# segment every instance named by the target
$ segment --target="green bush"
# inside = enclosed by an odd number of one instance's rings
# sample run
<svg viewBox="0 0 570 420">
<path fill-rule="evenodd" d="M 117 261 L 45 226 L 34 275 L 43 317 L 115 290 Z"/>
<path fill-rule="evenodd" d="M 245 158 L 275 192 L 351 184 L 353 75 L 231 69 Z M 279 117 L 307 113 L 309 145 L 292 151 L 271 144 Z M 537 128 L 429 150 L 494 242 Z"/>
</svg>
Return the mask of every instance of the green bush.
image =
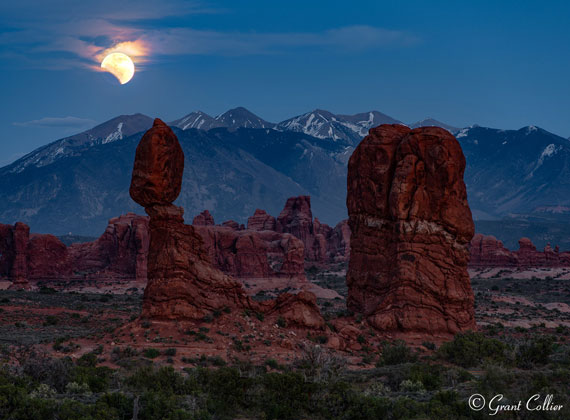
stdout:
<svg viewBox="0 0 570 420">
<path fill-rule="evenodd" d="M 398 340 L 393 343 L 384 342 L 381 350 L 382 352 L 378 362 L 378 366 L 389 365 L 394 365 L 413 362 L 417 360 L 417 356 L 413 350 L 407 346 L 405 342 L 401 340 Z"/>
<path fill-rule="evenodd" d="M 159 356 L 160 356 L 160 352 L 158 349 L 154 348 L 146 348 L 143 353 L 144 357 L 148 358 L 153 359 Z"/>
<path fill-rule="evenodd" d="M 451 342 L 444 343 L 438 350 L 439 356 L 445 360 L 463 367 L 468 368 L 478 366 L 484 361 L 491 361 L 497 363 L 503 363 L 507 361 L 507 354 L 508 346 L 499 340 L 485 337 L 483 334 L 471 331 L 461 334 L 457 334 Z"/>
</svg>

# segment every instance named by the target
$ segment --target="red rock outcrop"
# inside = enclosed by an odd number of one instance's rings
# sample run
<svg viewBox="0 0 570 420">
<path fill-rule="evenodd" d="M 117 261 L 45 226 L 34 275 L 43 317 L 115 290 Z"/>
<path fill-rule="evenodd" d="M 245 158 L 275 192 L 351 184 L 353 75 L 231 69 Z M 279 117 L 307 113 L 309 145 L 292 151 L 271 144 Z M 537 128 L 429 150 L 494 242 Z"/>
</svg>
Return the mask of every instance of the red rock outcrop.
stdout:
<svg viewBox="0 0 570 420">
<path fill-rule="evenodd" d="M 28 279 L 36 281 L 55 280 L 70 278 L 72 275 L 72 267 L 67 247 L 59 239 L 52 235 L 46 234 L 31 234 L 27 247 L 27 271 Z"/>
<path fill-rule="evenodd" d="M 276 232 L 289 233 L 300 239 L 303 243 L 305 248 L 305 259 L 309 261 L 319 261 L 324 260 L 326 253 L 326 244 L 315 237 L 310 200 L 310 196 L 300 196 L 289 198 L 286 203 L 276 222 Z"/>
<path fill-rule="evenodd" d="M 14 226 L 8 225 L 0 225 L 0 275 L 6 278 L 12 282 L 11 288 L 18 289 L 29 289 L 28 274 L 27 270 L 28 264 L 28 255 L 27 251 L 29 240 L 29 234 L 30 230 L 28 226 L 18 221 Z"/>
<path fill-rule="evenodd" d="M 302 240 L 305 248 L 305 260 L 311 262 L 317 262 L 321 263 L 347 261 L 349 253 L 347 250 L 349 246 L 350 230 L 346 222 L 340 222 L 334 229 L 315 218 L 313 222 L 310 200 L 309 196 L 290 197 L 286 203 L 276 222 L 276 232 L 289 233 Z M 255 221 L 256 216 L 252 217 Z"/>
<path fill-rule="evenodd" d="M 203 212 L 198 215 L 194 217 L 192 224 L 192 225 L 197 226 L 211 226 L 215 225 L 214 219 L 213 217 L 208 210 L 204 210 Z"/>
<path fill-rule="evenodd" d="M 276 219 L 272 216 L 268 214 L 265 210 L 256 209 L 254 215 L 248 218 L 247 223 L 247 230 L 263 231 L 265 230 L 276 231 Z"/>
<path fill-rule="evenodd" d="M 226 308 L 284 312 L 277 301 L 259 304 L 249 299 L 240 283 L 226 275 L 213 266 L 202 239 L 194 226 L 184 224 L 183 209 L 172 204 L 179 194 L 183 171 L 184 157 L 176 136 L 166 124 L 156 118 L 152 128 L 145 133 L 137 148 L 130 192 L 132 199 L 143 206 L 150 217 L 149 227 L 150 239 L 148 262 L 148 282 L 144 293 L 142 317 L 160 319 L 199 320 L 213 311 Z M 310 319 L 304 316 L 296 322 L 315 324 L 315 319 L 323 320 L 317 309 L 306 303 L 306 295 L 292 298 L 291 306 L 299 307 L 311 314 Z M 244 236 L 242 240 L 246 249 L 253 236 Z M 236 262 L 243 270 L 247 261 L 240 258 Z M 232 228 L 222 227 L 227 232 L 236 233 Z"/>
<path fill-rule="evenodd" d="M 550 245 L 547 245 L 542 252 L 538 251 L 530 239 L 522 237 L 519 241 L 519 250 L 515 251 L 511 251 L 504 247 L 503 243 L 492 236 L 488 236 L 480 234 L 476 234 L 473 238 L 470 244 L 470 250 L 471 258 L 469 264 L 470 267 L 513 267 L 517 268 L 550 267 L 554 268 L 570 266 L 570 252 L 560 252 L 557 246 L 553 250 Z"/>
<path fill-rule="evenodd" d="M 371 130 L 369 135 L 359 144 L 349 161 L 347 204 L 352 235 L 349 268 L 347 276 L 348 294 L 347 304 L 351 310 L 364 314 L 371 325 L 379 330 L 412 331 L 431 333 L 454 333 L 476 327 L 474 316 L 474 299 L 467 270 L 469 255 L 467 246 L 475 233 L 463 178 L 465 159 L 459 143 L 448 131 L 433 126 L 411 130 L 403 125 L 382 125 Z"/>
<path fill-rule="evenodd" d="M 52 234 L 29 234 L 29 227 L 21 222 L 14 226 L 0 225 L 0 277 L 5 277 L 13 282 L 12 288 L 29 288 L 31 282 L 58 280 L 64 281 L 81 279 L 86 280 L 112 280 L 119 279 L 146 282 L 146 274 L 148 246 L 148 218 L 131 213 L 111 219 L 103 235 L 94 242 L 78 243 L 68 247 Z"/>
<path fill-rule="evenodd" d="M 149 244 L 148 223 L 148 217 L 136 215 L 132 212 L 110 220 L 105 232 L 94 242 L 74 244 L 69 247 L 69 256 L 74 274 L 85 279 L 94 278 L 112 278 L 133 279 L 140 283 L 146 283 L 147 273 L 147 257 Z"/>
</svg>

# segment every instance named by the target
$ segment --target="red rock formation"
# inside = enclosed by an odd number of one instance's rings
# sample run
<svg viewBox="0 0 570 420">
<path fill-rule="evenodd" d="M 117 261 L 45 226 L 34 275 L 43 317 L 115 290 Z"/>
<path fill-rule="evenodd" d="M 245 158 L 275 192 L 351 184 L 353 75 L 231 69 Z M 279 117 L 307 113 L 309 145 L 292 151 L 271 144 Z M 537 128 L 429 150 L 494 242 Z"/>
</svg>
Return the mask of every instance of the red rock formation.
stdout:
<svg viewBox="0 0 570 420">
<path fill-rule="evenodd" d="M 371 325 L 381 330 L 412 331 L 432 333 L 454 333 L 476 327 L 474 316 L 474 300 L 467 269 L 469 256 L 467 245 L 473 236 L 474 228 L 463 179 L 465 160 L 459 143 L 448 131 L 433 126 L 413 130 L 401 125 L 383 125 L 371 130 L 369 134 L 359 145 L 349 160 L 347 206 L 352 234 L 349 268 L 347 276 L 349 309 L 364 313 Z"/>
<path fill-rule="evenodd" d="M 206 226 L 215 225 L 214 219 L 213 217 L 208 210 L 204 210 L 203 212 L 198 215 L 194 217 L 192 224 L 192 225 L 197 226 Z"/>
<path fill-rule="evenodd" d="M 289 233 L 300 239 L 303 243 L 305 248 L 305 259 L 312 261 L 316 261 L 323 260 L 327 251 L 321 247 L 322 242 L 315 239 L 313 225 L 313 221 L 309 196 L 290 197 L 286 203 L 284 208 L 277 219 L 276 226 L 277 231 L 283 233 Z"/>
<path fill-rule="evenodd" d="M 14 288 L 30 287 L 29 281 L 34 282 L 56 280 L 89 279 L 102 279 L 109 280 L 120 279 L 135 280 L 146 283 L 146 274 L 148 246 L 148 218 L 130 213 L 110 220 L 106 230 L 100 238 L 93 242 L 73 244 L 69 248 L 53 235 L 45 234 L 29 234 L 29 226 L 19 223 L 13 227 L 6 225 L 0 225 L 0 276 L 12 280 Z"/>
<path fill-rule="evenodd" d="M 257 279 L 274 277 L 295 279 L 301 286 L 307 282 L 304 271 L 304 250 L 302 242 L 294 236 L 270 231 L 235 230 L 224 226 L 194 227 L 204 241 L 204 247 L 213 265 L 232 277 Z"/>
<path fill-rule="evenodd" d="M 244 225 L 241 225 L 237 222 L 233 220 L 229 220 L 222 223 L 222 226 L 230 228 L 234 230 L 242 230 L 244 229 Z"/>
<path fill-rule="evenodd" d="M 268 312 L 286 313 L 277 301 L 259 304 L 248 298 L 241 284 L 226 275 L 212 265 L 202 239 L 193 226 L 183 224 L 183 209 L 172 204 L 180 191 L 184 160 L 183 154 L 175 134 L 161 121 L 156 119 L 153 126 L 143 137 L 137 149 L 130 192 L 132 199 L 144 207 L 149 216 L 150 243 L 148 261 L 148 281 L 143 300 L 142 317 L 157 319 L 199 320 L 212 311 L 226 308 L 262 310 Z M 316 325 L 322 318 L 317 309 L 306 302 L 310 300 L 311 294 L 293 298 L 287 308 L 296 307 L 301 311 L 311 313 L 311 317 L 303 316 L 296 322 Z M 256 249 L 249 244 L 255 237 L 245 235 L 239 238 L 241 249 Z M 245 259 L 239 258 L 236 263 L 242 269 L 249 270 Z M 227 232 L 236 233 L 233 229 L 221 227 Z M 179 186 L 172 190 L 171 185 Z"/>
<path fill-rule="evenodd" d="M 502 242 L 498 240 L 493 236 L 488 236 L 480 234 L 476 234 L 473 238 L 470 244 L 470 250 L 471 258 L 469 264 L 472 267 L 514 267 L 522 269 L 536 267 L 566 267 L 570 266 L 570 252 L 559 252 L 558 247 L 553 250 L 548 244 L 542 252 L 538 251 L 530 239 L 522 237 L 519 241 L 519 250 L 515 251 L 511 251 L 504 247 Z"/>
<path fill-rule="evenodd" d="M 265 210 L 256 209 L 254 215 L 248 218 L 247 225 L 247 229 L 250 230 L 261 231 L 265 230 L 276 231 L 276 219 L 272 216 L 268 214 Z"/>
<path fill-rule="evenodd" d="M 19 222 L 13 226 L 7 225 L 0 225 L 0 275 L 12 281 L 11 288 L 18 289 L 29 289 L 30 287 L 28 280 L 27 265 L 27 250 L 29 239 L 29 226 Z"/>
<path fill-rule="evenodd" d="M 68 253 L 68 248 L 59 239 L 52 235 L 46 234 L 32 234 L 27 245 L 27 271 L 28 279 L 36 281 L 53 280 L 59 280 L 71 277 L 72 273 L 72 268 Z"/>
<path fill-rule="evenodd" d="M 109 279 L 118 278 L 134 279 L 138 282 L 146 283 L 147 273 L 147 256 L 149 243 L 148 226 L 148 217 L 140 216 L 133 213 L 111 219 L 103 235 L 93 242 L 74 244 L 69 247 L 69 253 L 74 273 L 84 278 L 105 278 Z"/>
<path fill-rule="evenodd" d="M 321 316 L 316 302 L 316 298 L 314 294 L 306 291 L 301 291 L 296 295 L 285 293 L 281 294 L 276 300 L 266 303 L 264 312 L 269 315 L 278 314 L 283 318 L 287 326 L 295 326 L 313 328 L 324 328 L 325 322 Z"/>
</svg>

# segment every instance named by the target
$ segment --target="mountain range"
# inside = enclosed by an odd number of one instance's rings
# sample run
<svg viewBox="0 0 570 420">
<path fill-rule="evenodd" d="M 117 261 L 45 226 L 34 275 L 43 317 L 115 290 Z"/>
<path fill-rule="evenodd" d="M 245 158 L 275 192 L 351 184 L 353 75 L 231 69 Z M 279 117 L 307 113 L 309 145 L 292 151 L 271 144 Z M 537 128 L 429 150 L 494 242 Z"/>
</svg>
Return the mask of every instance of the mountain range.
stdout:
<svg viewBox="0 0 570 420">
<path fill-rule="evenodd" d="M 333 224 L 346 217 L 346 165 L 353 150 L 370 128 L 385 123 L 402 123 L 377 111 L 348 115 L 334 114 L 324 110 L 316 110 L 273 124 L 240 107 L 214 117 L 198 111 L 170 123 L 178 136 L 186 156 L 183 187 L 178 203 L 186 209 L 188 219 L 208 208 L 219 223 L 230 218 L 243 223 L 258 207 L 277 215 L 287 197 L 303 194 L 312 195 L 313 213 L 326 223 Z M 109 218 L 128 211 L 143 212 L 127 195 L 136 145 L 153 120 L 142 114 L 120 116 L 79 134 L 56 141 L 34 151 L 0 170 L 0 219 L 2 223 L 27 222 L 34 231 L 58 234 L 97 235 L 103 230 Z M 570 144 L 568 140 L 533 126 L 515 130 L 502 130 L 475 126 L 459 129 L 432 119 L 427 119 L 408 126 L 439 125 L 454 133 L 462 145 L 467 161 L 465 177 L 470 205 L 477 220 L 495 220 L 518 214 L 565 214 L 565 208 L 570 208 Z"/>
</svg>

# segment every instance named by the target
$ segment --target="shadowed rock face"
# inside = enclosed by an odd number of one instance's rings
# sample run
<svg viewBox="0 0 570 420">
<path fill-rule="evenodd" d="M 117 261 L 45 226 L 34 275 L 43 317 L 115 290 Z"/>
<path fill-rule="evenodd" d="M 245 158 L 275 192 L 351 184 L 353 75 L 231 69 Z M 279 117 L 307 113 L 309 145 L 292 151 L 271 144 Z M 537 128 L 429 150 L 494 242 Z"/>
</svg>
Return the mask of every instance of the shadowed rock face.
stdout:
<svg viewBox="0 0 570 420">
<path fill-rule="evenodd" d="M 372 130 L 356 149 L 349 161 L 347 204 L 352 235 L 349 268 L 347 276 L 349 309 L 366 314 L 371 325 L 382 330 L 411 331 L 434 333 L 454 333 L 476 327 L 474 316 L 474 300 L 467 271 L 469 256 L 467 245 L 473 236 L 474 227 L 463 180 L 465 161 L 460 145 L 450 133 L 440 128 L 428 127 L 412 130 L 402 125 L 383 125 Z"/>
</svg>

